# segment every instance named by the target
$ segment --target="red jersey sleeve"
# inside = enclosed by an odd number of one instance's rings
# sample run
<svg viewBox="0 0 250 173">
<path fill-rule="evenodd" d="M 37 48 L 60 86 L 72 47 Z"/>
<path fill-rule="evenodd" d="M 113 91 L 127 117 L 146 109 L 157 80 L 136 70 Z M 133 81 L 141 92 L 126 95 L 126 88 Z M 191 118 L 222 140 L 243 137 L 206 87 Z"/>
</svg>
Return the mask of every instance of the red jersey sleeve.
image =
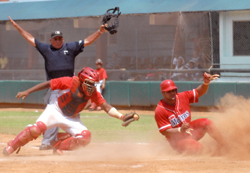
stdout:
<svg viewBox="0 0 250 173">
<path fill-rule="evenodd" d="M 98 106 L 104 103 L 105 102 L 107 101 L 102 97 L 103 96 L 99 93 L 101 92 L 98 92 L 96 89 L 95 91 L 92 95 L 91 97 L 91 101 L 93 102 Z"/>
<path fill-rule="evenodd" d="M 107 79 L 107 74 L 105 69 L 103 67 L 103 73 L 102 77 L 103 79 Z"/>
<path fill-rule="evenodd" d="M 163 108 L 158 105 L 155 111 L 155 120 L 157 124 L 158 128 L 159 131 L 162 132 L 168 129 L 172 128 L 172 126 L 168 119 L 168 117 L 165 113 L 165 112 L 164 108 Z"/>
<path fill-rule="evenodd" d="M 58 89 L 62 90 L 69 89 L 71 87 L 73 79 L 72 77 L 63 77 L 59 78 L 53 79 L 50 80 L 51 88 L 52 90 L 56 90 Z"/>
<path fill-rule="evenodd" d="M 99 77 L 99 80 L 107 79 L 107 74 L 105 69 L 103 68 L 99 68 L 101 69 L 97 69 L 95 70 Z"/>
<path fill-rule="evenodd" d="M 196 89 L 194 89 L 190 91 L 185 91 L 184 93 L 188 99 L 189 101 L 189 103 L 197 103 L 198 101 L 198 93 Z"/>
</svg>

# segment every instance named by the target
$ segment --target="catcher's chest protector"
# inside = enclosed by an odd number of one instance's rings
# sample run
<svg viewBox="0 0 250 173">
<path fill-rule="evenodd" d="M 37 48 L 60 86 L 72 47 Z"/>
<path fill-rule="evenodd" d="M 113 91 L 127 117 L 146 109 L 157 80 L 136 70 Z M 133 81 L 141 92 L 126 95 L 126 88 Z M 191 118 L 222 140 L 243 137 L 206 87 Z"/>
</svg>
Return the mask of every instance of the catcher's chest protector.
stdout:
<svg viewBox="0 0 250 173">
<path fill-rule="evenodd" d="M 58 104 L 64 115 L 68 116 L 72 116 L 77 114 L 82 110 L 83 110 L 87 102 L 90 98 L 91 97 L 86 96 L 83 92 L 79 90 L 80 82 L 78 78 L 79 77 L 74 76 L 72 85 L 69 91 L 61 95 L 58 99 Z"/>
</svg>

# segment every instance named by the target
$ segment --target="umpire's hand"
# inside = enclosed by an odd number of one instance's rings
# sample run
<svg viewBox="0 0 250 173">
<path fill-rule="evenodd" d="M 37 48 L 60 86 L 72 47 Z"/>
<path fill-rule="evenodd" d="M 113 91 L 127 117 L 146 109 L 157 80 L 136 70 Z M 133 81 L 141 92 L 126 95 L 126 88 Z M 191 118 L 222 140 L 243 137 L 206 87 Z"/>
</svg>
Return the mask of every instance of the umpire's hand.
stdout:
<svg viewBox="0 0 250 173">
<path fill-rule="evenodd" d="M 16 27 L 17 25 L 17 23 L 13 20 L 12 19 L 9 15 L 9 19 L 13 26 Z"/>
<path fill-rule="evenodd" d="M 99 30 L 101 34 L 107 31 L 107 30 L 104 28 L 108 26 L 106 23 L 105 25 L 101 25 L 100 29 Z"/>
</svg>

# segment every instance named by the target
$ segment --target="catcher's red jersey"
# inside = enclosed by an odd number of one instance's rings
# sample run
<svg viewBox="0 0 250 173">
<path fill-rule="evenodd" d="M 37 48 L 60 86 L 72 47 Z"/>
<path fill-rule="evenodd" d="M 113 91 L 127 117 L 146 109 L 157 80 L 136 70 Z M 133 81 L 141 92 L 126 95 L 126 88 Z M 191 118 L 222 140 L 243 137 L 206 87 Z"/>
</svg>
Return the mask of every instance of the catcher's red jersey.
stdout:
<svg viewBox="0 0 250 173">
<path fill-rule="evenodd" d="M 82 111 L 90 98 L 92 102 L 95 102 L 98 106 L 103 103 L 106 102 L 105 100 L 99 92 L 95 89 L 95 90 L 91 96 L 88 96 L 84 94 L 84 92 L 79 89 L 80 84 L 79 79 L 79 78 L 75 76 L 73 77 L 64 77 L 53 79 L 51 81 L 51 89 L 54 90 L 58 89 L 63 90 L 69 89 L 70 90 L 58 97 L 58 105 L 62 111 L 64 115 L 69 116 L 75 115 Z"/>
<path fill-rule="evenodd" d="M 181 126 L 183 122 L 190 122 L 191 120 L 190 103 L 194 103 L 198 102 L 198 94 L 196 89 L 192 89 L 194 90 L 178 93 L 176 96 L 176 104 L 172 106 L 167 104 L 163 99 L 159 102 L 156 108 L 155 113 L 155 119 L 157 123 L 160 132 L 162 132 L 170 128 L 174 128 L 179 127 Z"/>
</svg>

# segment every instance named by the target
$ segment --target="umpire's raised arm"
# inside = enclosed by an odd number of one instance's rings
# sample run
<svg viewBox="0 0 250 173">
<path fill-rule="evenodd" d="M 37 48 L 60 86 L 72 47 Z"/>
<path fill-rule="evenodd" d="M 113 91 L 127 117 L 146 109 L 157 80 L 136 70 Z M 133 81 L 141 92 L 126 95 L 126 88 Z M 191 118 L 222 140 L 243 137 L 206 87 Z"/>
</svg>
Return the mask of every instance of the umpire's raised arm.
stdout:
<svg viewBox="0 0 250 173">
<path fill-rule="evenodd" d="M 9 15 L 9 19 L 12 24 L 20 33 L 27 41 L 35 47 L 36 46 L 35 42 L 35 38 L 29 33 L 22 28 L 13 20 L 12 19 Z"/>
<path fill-rule="evenodd" d="M 84 39 L 84 46 L 87 46 L 91 44 L 101 35 L 105 32 L 106 32 L 105 25 L 101 25 L 100 29 L 91 35 Z"/>
<path fill-rule="evenodd" d="M 209 84 L 211 80 L 218 79 L 219 75 L 217 74 L 212 75 L 205 72 L 203 75 L 203 82 L 204 80 L 203 84 L 202 84 L 196 88 L 198 93 L 198 97 L 200 97 L 206 93 L 208 89 Z"/>
</svg>

